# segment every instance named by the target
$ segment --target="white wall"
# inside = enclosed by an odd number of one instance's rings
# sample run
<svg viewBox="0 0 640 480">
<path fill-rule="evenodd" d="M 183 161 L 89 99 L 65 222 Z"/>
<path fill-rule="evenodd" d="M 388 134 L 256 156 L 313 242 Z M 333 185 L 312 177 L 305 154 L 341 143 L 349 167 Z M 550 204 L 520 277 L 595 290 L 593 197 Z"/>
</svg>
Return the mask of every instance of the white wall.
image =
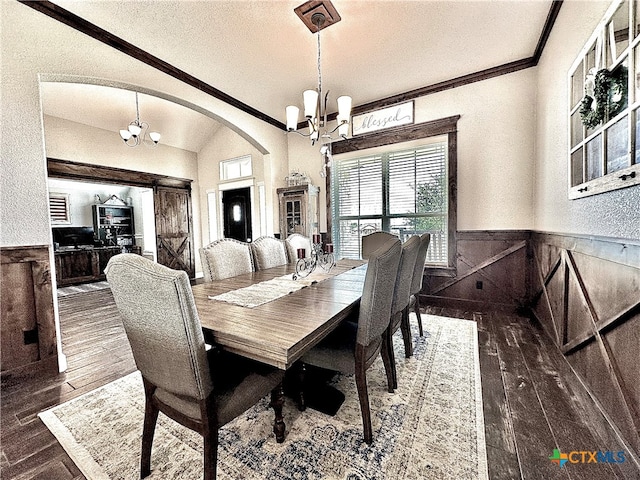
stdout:
<svg viewBox="0 0 640 480">
<path fill-rule="evenodd" d="M 533 194 L 536 68 L 524 70 L 415 99 L 415 122 L 419 123 L 455 115 L 461 115 L 458 125 L 458 230 L 510 229 L 528 229 L 533 227 Z M 320 176 L 321 159 L 317 148 L 311 148 L 309 140 L 289 133 L 289 168 L 304 171 L 311 176 L 313 183 L 321 187 L 320 225 L 323 232 L 326 228 L 325 180 Z"/>
<path fill-rule="evenodd" d="M 221 206 L 219 201 L 221 188 L 219 162 L 247 155 L 251 155 L 252 163 L 252 176 L 251 183 L 254 188 L 254 201 L 252 205 L 252 222 L 253 238 L 257 238 L 260 234 L 261 218 L 259 214 L 257 189 L 257 185 L 262 183 L 271 188 L 273 184 L 271 160 L 269 155 L 265 155 L 235 132 L 227 128 L 220 128 L 201 149 L 198 155 L 198 176 L 200 180 L 199 201 L 202 206 L 200 217 L 202 241 L 203 245 L 209 242 L 209 217 L 207 205 L 207 193 L 213 191 L 218 199 L 216 217 L 218 225 L 218 238 L 222 238 L 223 233 L 220 227 L 222 217 Z M 273 219 L 270 218 L 268 226 L 272 235 Z M 271 197 L 267 199 L 269 203 L 268 210 L 273 207 L 273 201 Z M 198 269 L 201 263 L 197 260 Z"/>
<path fill-rule="evenodd" d="M 161 143 L 154 147 L 138 146 L 134 148 L 128 147 L 123 143 L 118 133 L 97 128 L 56 117 L 44 116 L 45 151 L 48 157 L 59 159 L 91 164 L 102 165 L 130 170 L 159 174 L 197 181 L 197 157 L 196 153 L 172 147 Z"/>
<path fill-rule="evenodd" d="M 42 74 L 48 79 L 53 76 L 88 79 L 95 78 L 157 91 L 196 105 L 231 125 L 238 126 L 273 158 L 281 162 L 287 163 L 286 139 L 280 130 L 138 61 L 17 2 L 1 1 L 0 5 L 1 13 L 2 72 L 1 91 L 2 137 L 0 195 L 0 246 L 45 245 L 50 242 L 47 196 L 44 132 L 39 93 L 39 78 Z M 29 222 L 24 222 L 24 212 L 30 212 Z M 150 165 L 150 172 L 158 172 L 155 167 Z M 126 167 L 124 162 L 113 166 Z M 199 218 L 199 212 L 194 212 L 194 218 Z"/>
<path fill-rule="evenodd" d="M 567 77 L 569 69 L 605 13 L 611 2 L 607 1 L 570 2 L 564 1 L 538 67 L 537 90 L 537 121 L 535 177 L 534 192 L 535 229 L 551 232 L 619 237 L 640 240 L 640 185 L 574 200 L 568 200 L 568 84 Z"/>
</svg>

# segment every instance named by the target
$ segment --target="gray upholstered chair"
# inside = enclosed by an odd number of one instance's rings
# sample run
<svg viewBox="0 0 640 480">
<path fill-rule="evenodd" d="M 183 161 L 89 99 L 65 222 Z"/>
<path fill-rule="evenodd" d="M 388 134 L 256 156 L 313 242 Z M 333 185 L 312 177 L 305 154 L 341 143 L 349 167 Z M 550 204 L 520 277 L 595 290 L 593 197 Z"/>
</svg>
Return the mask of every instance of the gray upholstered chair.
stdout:
<svg viewBox="0 0 640 480">
<path fill-rule="evenodd" d="M 408 359 L 413 353 L 413 348 L 410 328 L 408 311 L 410 299 L 410 290 L 412 282 L 416 259 L 420 245 L 420 238 L 417 236 L 413 236 L 402 245 L 402 250 L 400 264 L 394 290 L 389 329 L 390 343 L 394 333 L 399 329 L 401 329 L 405 350 L 405 355 Z M 397 375 L 393 348 L 390 348 L 390 355 L 392 359 L 394 384 L 394 388 L 397 388 Z"/>
<path fill-rule="evenodd" d="M 390 240 L 370 254 L 358 315 L 353 321 L 345 321 L 324 340 L 301 358 L 303 363 L 348 374 L 355 374 L 356 383 L 362 416 L 365 443 L 371 444 L 373 440 L 366 371 L 381 353 L 386 373 L 390 391 L 392 391 L 393 377 L 391 359 L 389 352 L 388 331 L 394 287 L 401 255 L 401 245 L 398 237 Z M 300 399 L 304 403 L 304 395 Z"/>
<path fill-rule="evenodd" d="M 218 429 L 248 409 L 271 391 L 276 418 L 274 429 L 279 441 L 284 440 L 284 424 L 282 420 L 282 389 L 283 371 L 227 353 L 214 347 L 210 352 L 206 351 L 201 324 L 196 309 L 188 276 L 184 271 L 176 271 L 134 254 L 120 254 L 110 259 L 105 272 L 128 337 L 136 364 L 142 375 L 145 393 L 145 414 L 142 437 L 141 478 L 148 476 L 151 470 L 151 450 L 157 417 L 160 411 L 177 422 L 201 434 L 204 438 L 204 480 L 213 480 L 216 476 Z"/>
<path fill-rule="evenodd" d="M 293 233 L 286 238 L 285 242 L 289 263 L 294 263 L 298 260 L 297 251 L 299 249 L 304 249 L 307 257 L 311 256 L 311 250 L 312 248 L 311 241 L 309 238 L 297 233 Z"/>
<path fill-rule="evenodd" d="M 213 242 L 199 250 L 205 281 L 210 282 L 214 280 L 219 280 L 254 271 L 253 258 L 249 244 L 234 239 L 224 238 Z"/>
<path fill-rule="evenodd" d="M 424 268 L 426 257 L 431 238 L 429 233 L 426 233 L 420 236 L 420 244 L 416 260 L 410 291 L 410 296 L 409 311 L 413 308 L 417 318 L 419 330 L 419 335 L 423 337 L 423 327 L 421 318 L 419 294 L 422 288 Z"/>
<path fill-rule="evenodd" d="M 370 254 L 378 249 L 382 245 L 386 243 L 389 239 L 398 238 L 398 237 L 387 232 L 382 231 L 378 231 L 362 237 L 362 259 L 368 259 Z"/>
<path fill-rule="evenodd" d="M 288 264 L 286 250 L 284 241 L 268 236 L 262 236 L 251 243 L 251 250 L 253 254 L 254 262 L 256 270 L 262 270 L 277 266 Z"/>
</svg>

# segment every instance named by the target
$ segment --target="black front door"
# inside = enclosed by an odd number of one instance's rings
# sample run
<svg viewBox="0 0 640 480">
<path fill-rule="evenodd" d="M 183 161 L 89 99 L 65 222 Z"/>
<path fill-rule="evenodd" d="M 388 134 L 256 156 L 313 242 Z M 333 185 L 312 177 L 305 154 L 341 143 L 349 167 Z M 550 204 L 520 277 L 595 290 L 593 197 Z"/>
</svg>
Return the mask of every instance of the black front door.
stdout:
<svg viewBox="0 0 640 480">
<path fill-rule="evenodd" d="M 223 191 L 222 199 L 224 216 L 224 237 L 234 239 L 245 242 L 251 241 L 252 234 L 251 223 L 251 211 L 250 188 L 245 188 Z"/>
</svg>

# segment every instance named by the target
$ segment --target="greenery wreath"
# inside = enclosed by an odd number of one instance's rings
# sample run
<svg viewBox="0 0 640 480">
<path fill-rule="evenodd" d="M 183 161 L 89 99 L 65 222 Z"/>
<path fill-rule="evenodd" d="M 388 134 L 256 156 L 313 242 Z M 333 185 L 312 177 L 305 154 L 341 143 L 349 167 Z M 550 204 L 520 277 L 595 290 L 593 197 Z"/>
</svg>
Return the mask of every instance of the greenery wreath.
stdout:
<svg viewBox="0 0 640 480">
<path fill-rule="evenodd" d="M 612 72 L 607 69 L 601 69 L 596 73 L 594 83 L 594 92 L 593 97 L 587 94 L 582 100 L 580 110 L 581 119 L 583 124 L 588 128 L 593 128 L 607 119 L 613 117 L 627 106 L 627 68 L 622 65 Z"/>
</svg>

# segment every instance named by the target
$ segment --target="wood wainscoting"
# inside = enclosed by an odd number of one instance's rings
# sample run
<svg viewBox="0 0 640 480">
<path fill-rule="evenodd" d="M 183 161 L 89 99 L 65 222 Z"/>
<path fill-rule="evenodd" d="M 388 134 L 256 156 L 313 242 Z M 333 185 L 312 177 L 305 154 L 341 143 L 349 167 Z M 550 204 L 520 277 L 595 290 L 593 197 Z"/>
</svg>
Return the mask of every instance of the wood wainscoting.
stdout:
<svg viewBox="0 0 640 480">
<path fill-rule="evenodd" d="M 1 290 L 1 370 L 3 383 L 12 377 L 44 370 L 51 373 L 58 373 L 58 361 L 50 259 L 50 246 L 46 245 L 6 247 L 0 248 L 1 270 L 0 278 Z"/>
<path fill-rule="evenodd" d="M 495 309 L 512 312 L 521 310 L 528 305 L 530 277 L 528 265 L 530 231 L 511 230 L 507 231 L 457 231 L 456 271 L 452 276 L 430 275 L 428 268 L 425 273 L 421 297 L 423 305 L 435 305 L 444 307 L 482 310 Z"/>
<path fill-rule="evenodd" d="M 613 238 L 571 236 L 555 234 L 533 233 L 531 237 L 533 294 L 531 301 L 531 311 L 554 341 L 609 421 L 614 424 L 637 461 L 640 456 L 640 370 L 638 366 L 640 355 L 640 242 Z"/>
</svg>

